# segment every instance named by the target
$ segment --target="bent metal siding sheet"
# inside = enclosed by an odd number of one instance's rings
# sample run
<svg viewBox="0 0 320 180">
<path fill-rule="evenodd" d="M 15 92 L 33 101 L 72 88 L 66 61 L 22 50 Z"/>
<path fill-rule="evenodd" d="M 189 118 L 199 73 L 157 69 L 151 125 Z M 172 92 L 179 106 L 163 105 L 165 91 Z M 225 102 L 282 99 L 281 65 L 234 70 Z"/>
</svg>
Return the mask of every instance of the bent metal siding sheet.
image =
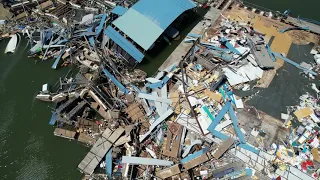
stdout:
<svg viewBox="0 0 320 180">
<path fill-rule="evenodd" d="M 144 57 L 144 54 L 143 54 L 133 45 L 126 39 L 113 28 L 110 26 L 108 26 L 105 30 L 105 32 L 104 33 L 118 45 L 135 59 L 136 61 L 141 62 Z"/>
</svg>

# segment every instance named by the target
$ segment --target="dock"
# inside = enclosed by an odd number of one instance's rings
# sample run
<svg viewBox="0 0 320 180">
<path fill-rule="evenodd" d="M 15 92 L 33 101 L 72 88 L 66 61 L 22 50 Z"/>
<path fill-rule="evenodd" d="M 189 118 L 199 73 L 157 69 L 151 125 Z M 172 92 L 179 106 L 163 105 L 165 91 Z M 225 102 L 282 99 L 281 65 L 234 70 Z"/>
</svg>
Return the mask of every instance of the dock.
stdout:
<svg viewBox="0 0 320 180">
<path fill-rule="evenodd" d="M 108 129 L 106 129 L 102 135 L 102 137 L 98 139 L 89 152 L 81 162 L 78 166 L 79 169 L 86 174 L 92 174 L 94 170 L 100 162 L 105 156 L 108 151 L 116 141 L 117 141 L 124 131 L 124 129 L 123 128 L 119 128 L 113 132 L 112 130 Z"/>
<path fill-rule="evenodd" d="M 74 138 L 76 134 L 76 132 L 64 129 L 58 128 L 56 128 L 54 132 L 54 135 L 57 136 L 69 139 L 74 140 Z"/>
<path fill-rule="evenodd" d="M 288 18 L 284 20 L 284 22 L 297 27 L 308 27 L 310 32 L 320 35 L 320 25 L 319 25 L 312 23 L 296 18 L 288 16 Z"/>
</svg>

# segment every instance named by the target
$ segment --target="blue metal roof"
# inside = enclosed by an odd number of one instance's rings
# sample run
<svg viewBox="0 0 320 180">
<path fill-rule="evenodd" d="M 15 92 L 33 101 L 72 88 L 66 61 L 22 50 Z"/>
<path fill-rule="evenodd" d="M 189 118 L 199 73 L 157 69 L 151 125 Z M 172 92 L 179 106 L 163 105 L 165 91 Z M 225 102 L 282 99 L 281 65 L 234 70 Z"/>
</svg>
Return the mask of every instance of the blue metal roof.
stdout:
<svg viewBox="0 0 320 180">
<path fill-rule="evenodd" d="M 53 112 L 49 122 L 49 125 L 54 125 L 56 122 L 57 118 L 57 114 L 54 112 Z"/>
<path fill-rule="evenodd" d="M 185 11 L 192 8 L 196 6 L 191 0 L 140 0 L 134 5 L 123 15 L 115 20 L 113 23 L 116 26 L 144 49 L 148 50 L 157 39 L 174 20 L 181 14 Z"/>
<path fill-rule="evenodd" d="M 60 54 L 59 54 L 51 68 L 54 69 L 56 69 L 62 56 L 66 49 L 66 47 L 64 47 L 60 52 Z"/>
<path fill-rule="evenodd" d="M 120 6 L 116 6 L 111 12 L 120 16 L 121 16 L 127 12 L 129 10 L 127 8 Z"/>
<path fill-rule="evenodd" d="M 141 62 L 144 57 L 144 54 L 140 52 L 137 48 L 126 39 L 112 27 L 110 26 L 108 26 L 105 30 L 105 32 L 104 33 L 118 45 L 125 51 L 129 54 L 136 60 L 139 62 Z"/>
</svg>

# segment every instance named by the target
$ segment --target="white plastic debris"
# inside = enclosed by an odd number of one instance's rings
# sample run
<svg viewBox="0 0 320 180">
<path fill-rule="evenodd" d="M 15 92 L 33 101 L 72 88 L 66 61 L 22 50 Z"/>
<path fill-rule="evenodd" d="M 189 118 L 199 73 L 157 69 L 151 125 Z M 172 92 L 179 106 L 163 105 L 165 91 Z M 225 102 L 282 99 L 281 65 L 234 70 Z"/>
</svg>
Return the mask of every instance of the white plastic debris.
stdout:
<svg viewBox="0 0 320 180">
<path fill-rule="evenodd" d="M 315 55 L 319 53 L 317 50 L 313 49 L 312 49 L 310 53 L 311 54 Z"/>
<path fill-rule="evenodd" d="M 314 114 L 311 114 L 310 116 L 312 120 L 316 123 L 319 123 L 320 121 L 318 117 Z"/>
<path fill-rule="evenodd" d="M 312 65 L 309 64 L 305 62 L 302 62 L 300 65 L 300 66 L 310 70 L 312 69 Z"/>
<path fill-rule="evenodd" d="M 241 98 L 240 99 L 236 99 L 235 95 L 233 95 L 234 99 L 235 99 L 235 103 L 237 108 L 240 109 L 244 108 L 244 106 L 243 102 Z"/>
<path fill-rule="evenodd" d="M 320 64 L 320 54 L 315 54 L 314 57 L 316 63 L 319 64 Z"/>
<path fill-rule="evenodd" d="M 281 119 L 285 120 L 289 119 L 289 114 L 287 114 L 281 113 Z"/>
<path fill-rule="evenodd" d="M 155 153 L 155 152 L 148 148 L 146 148 L 146 151 L 152 156 L 150 157 L 157 158 L 156 154 Z"/>
<path fill-rule="evenodd" d="M 81 20 L 80 24 L 84 24 L 87 25 L 92 23 L 94 16 L 94 14 L 88 14 L 84 16 L 83 15 L 82 22 Z"/>
<path fill-rule="evenodd" d="M 319 93 L 320 91 L 316 86 L 316 84 L 312 83 L 311 88 L 317 92 L 315 93 Z"/>
<path fill-rule="evenodd" d="M 242 89 L 242 91 L 246 91 L 250 90 L 250 85 L 249 84 L 245 84 Z"/>
<path fill-rule="evenodd" d="M 253 129 L 251 132 L 251 135 L 255 137 L 257 137 L 259 133 L 260 132 Z"/>
<path fill-rule="evenodd" d="M 312 142 L 309 144 L 314 148 L 318 148 L 319 144 L 319 139 L 318 138 L 314 138 Z"/>
</svg>

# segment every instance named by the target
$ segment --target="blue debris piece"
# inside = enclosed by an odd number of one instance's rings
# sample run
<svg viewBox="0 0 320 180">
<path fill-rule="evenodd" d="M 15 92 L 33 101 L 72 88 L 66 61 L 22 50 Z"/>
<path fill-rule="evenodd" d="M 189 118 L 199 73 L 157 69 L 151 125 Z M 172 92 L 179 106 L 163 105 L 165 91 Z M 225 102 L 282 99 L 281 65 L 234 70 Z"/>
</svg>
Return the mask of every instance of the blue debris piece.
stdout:
<svg viewBox="0 0 320 180">
<path fill-rule="evenodd" d="M 170 80 L 171 76 L 170 78 L 167 74 L 163 79 L 163 81 L 162 79 L 163 84 L 168 84 L 166 83 Z"/>
<path fill-rule="evenodd" d="M 211 45 L 213 44 L 205 43 L 201 43 L 201 45 L 213 50 L 210 52 L 215 56 L 224 60 L 228 62 L 230 62 L 232 60 L 233 56 L 233 54 L 227 54 L 232 51 L 230 49 L 222 48 L 215 46 Z"/>
<path fill-rule="evenodd" d="M 229 101 L 227 102 L 226 103 L 221 110 L 217 115 L 214 120 L 210 125 L 208 128 L 209 131 L 212 132 L 209 130 L 214 130 L 216 127 L 220 122 L 224 116 L 229 110 L 231 106 L 231 102 Z"/>
<path fill-rule="evenodd" d="M 190 155 L 181 160 L 180 161 L 181 164 L 187 163 L 187 162 L 191 161 L 191 160 L 196 158 L 207 152 L 209 149 L 210 148 L 206 147 L 205 148 Z"/>
<path fill-rule="evenodd" d="M 129 10 L 127 8 L 120 6 L 116 6 L 111 12 L 114 14 L 116 14 L 120 16 L 121 16 L 127 12 Z"/>
<path fill-rule="evenodd" d="M 320 22 L 312 19 L 300 17 L 298 17 L 297 20 L 302 21 L 300 20 L 312 23 L 318 25 L 320 25 Z"/>
<path fill-rule="evenodd" d="M 305 31 L 309 30 L 309 27 L 294 27 L 290 28 L 285 28 L 281 30 L 280 29 L 280 33 L 284 33 L 288 31 L 295 30 L 307 30 Z"/>
<path fill-rule="evenodd" d="M 65 47 L 61 50 L 60 54 L 59 54 L 51 68 L 54 69 L 56 69 L 58 64 L 59 64 L 59 62 L 62 56 L 66 49 L 66 47 Z"/>
<path fill-rule="evenodd" d="M 224 141 L 228 139 L 228 136 L 220 132 L 215 130 L 214 130 L 209 131 L 213 134 L 211 135 L 215 135 L 213 136 L 220 138 L 218 139 L 224 140 Z"/>
<path fill-rule="evenodd" d="M 125 38 L 117 31 L 113 28 L 114 27 L 109 26 L 104 30 L 105 35 L 106 35 L 111 39 L 119 46 L 131 56 L 138 62 L 141 63 L 144 57 L 144 54 L 137 49 L 134 45 Z"/>
<path fill-rule="evenodd" d="M 163 86 L 163 82 L 161 81 L 154 83 L 150 83 L 146 84 L 146 87 L 148 87 L 152 89 L 159 88 L 161 88 Z"/>
<path fill-rule="evenodd" d="M 53 35 L 53 33 L 50 29 L 49 31 L 46 31 L 45 34 L 45 38 L 44 38 L 42 43 L 45 44 L 46 41 L 50 40 Z"/>
<path fill-rule="evenodd" d="M 233 103 L 234 104 L 235 104 L 235 100 L 233 94 L 233 92 L 228 90 L 228 88 L 227 84 L 224 84 L 223 87 L 225 92 L 228 97 Z"/>
<path fill-rule="evenodd" d="M 305 68 L 301 66 L 297 63 L 287 58 L 282 56 L 281 54 L 274 52 L 272 52 L 273 55 L 284 60 L 285 61 L 295 66 L 300 69 L 309 73 L 316 76 L 318 75 L 317 73 L 311 70 Z"/>
<path fill-rule="evenodd" d="M 94 46 L 95 45 L 94 41 L 94 37 L 92 36 L 90 37 L 89 38 L 89 42 L 91 46 Z M 92 29 L 94 27 L 90 27 L 86 30 L 89 32 L 93 32 Z"/>
<path fill-rule="evenodd" d="M 112 147 L 108 152 L 105 157 L 106 161 L 105 159 L 106 167 L 106 173 L 108 176 L 108 178 L 112 179 Z"/>
<path fill-rule="evenodd" d="M 196 39 L 192 38 L 185 38 L 184 41 L 186 43 L 188 43 L 196 41 Z"/>
<path fill-rule="evenodd" d="M 213 174 L 214 179 L 215 178 L 219 178 L 231 173 L 232 173 L 236 170 L 235 169 L 233 166 L 232 168 L 228 168 L 228 169 L 222 171 L 215 174 Z"/>
<path fill-rule="evenodd" d="M 95 33 L 96 31 L 96 36 L 99 36 L 102 31 L 103 27 L 104 24 L 107 18 L 107 14 L 103 14 L 102 18 L 98 27 L 97 26 Z"/>
<path fill-rule="evenodd" d="M 208 43 L 201 43 L 201 45 L 206 46 L 208 48 L 215 50 L 226 52 L 230 52 L 231 50 L 230 49 L 222 48 L 218 47 Z"/>
<path fill-rule="evenodd" d="M 229 114 L 231 119 L 233 123 L 233 125 L 235 129 L 237 135 L 241 143 L 244 144 L 246 143 L 245 139 L 238 125 L 237 119 L 235 115 L 235 113 L 232 107 L 230 105 L 229 110 Z"/>
<path fill-rule="evenodd" d="M 57 118 L 57 114 L 54 112 L 52 112 L 52 115 L 49 122 L 49 125 L 54 125 L 56 122 Z"/>
<path fill-rule="evenodd" d="M 59 41 L 55 44 L 57 45 L 60 45 L 65 43 L 69 41 L 68 39 L 64 39 Z"/>
<path fill-rule="evenodd" d="M 238 125 L 237 119 L 235 115 L 235 113 L 231 105 L 231 103 L 229 100 L 223 107 L 216 117 L 215 118 L 215 119 L 210 125 L 207 130 L 214 136 L 218 138 L 223 140 L 227 140 L 229 137 L 226 135 L 222 133 L 215 130 L 216 127 L 222 119 L 224 115 L 228 112 L 229 112 L 229 114 L 233 123 L 233 125 L 240 142 L 239 141 L 238 146 L 242 148 L 250 151 L 256 154 L 259 154 L 260 151 L 257 149 L 247 144 L 246 143 L 245 139 Z"/>
<path fill-rule="evenodd" d="M 108 78 L 110 78 L 110 79 L 120 90 L 126 94 L 130 93 L 129 92 L 129 90 L 128 90 L 118 81 L 116 77 L 115 77 L 108 71 L 104 68 L 103 71 Z"/>
<path fill-rule="evenodd" d="M 210 118 L 212 122 L 214 122 L 214 118 L 212 114 L 210 112 L 207 106 L 203 106 L 203 110 L 207 113 L 208 117 Z"/>
<path fill-rule="evenodd" d="M 252 176 L 253 174 L 253 173 L 252 169 L 248 168 L 245 168 L 246 175 L 248 176 Z"/>
<path fill-rule="evenodd" d="M 189 33 L 187 36 L 194 38 L 200 38 L 198 37 L 202 38 L 202 35 L 198 34 L 195 34 Z"/>
<path fill-rule="evenodd" d="M 285 10 L 283 14 L 286 15 L 290 15 L 288 14 L 292 11 L 290 10 L 286 10 L 286 12 Z"/>
<path fill-rule="evenodd" d="M 131 85 L 134 89 L 136 91 L 139 93 L 141 93 L 141 90 L 137 87 L 135 85 L 131 84 Z"/>
<path fill-rule="evenodd" d="M 239 55 L 241 55 L 241 53 L 235 48 L 234 47 L 226 38 L 222 37 L 221 40 L 224 44 L 225 42 L 226 47 L 232 51 L 233 52 Z"/>
<path fill-rule="evenodd" d="M 260 151 L 257 149 L 247 144 L 239 144 L 238 146 L 241 148 L 245 149 L 252 152 L 256 154 L 259 154 Z"/>
<path fill-rule="evenodd" d="M 276 59 L 273 54 L 269 45 L 268 44 L 266 45 L 267 51 L 268 53 L 273 62 L 276 62 Z"/>
</svg>

